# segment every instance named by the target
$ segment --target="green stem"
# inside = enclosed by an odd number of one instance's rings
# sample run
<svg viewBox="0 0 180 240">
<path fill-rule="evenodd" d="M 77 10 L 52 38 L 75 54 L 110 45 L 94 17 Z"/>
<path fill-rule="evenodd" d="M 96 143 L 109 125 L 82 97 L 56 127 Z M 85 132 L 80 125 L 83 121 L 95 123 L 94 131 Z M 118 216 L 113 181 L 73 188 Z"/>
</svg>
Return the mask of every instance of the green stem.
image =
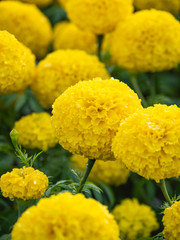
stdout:
<svg viewBox="0 0 180 240">
<path fill-rule="evenodd" d="M 35 200 L 25 200 L 27 201 L 20 199 L 16 199 L 16 201 L 18 209 L 18 218 L 21 216 L 24 211 L 35 203 Z"/>
<path fill-rule="evenodd" d="M 148 107 L 148 104 L 142 93 L 141 89 L 139 87 L 137 79 L 135 76 L 131 76 L 131 81 L 134 89 L 138 95 L 142 102 L 143 107 Z"/>
<path fill-rule="evenodd" d="M 77 191 L 77 193 L 80 193 L 81 192 L 88 177 L 91 171 L 92 167 L 93 167 L 96 160 L 94 159 L 88 159 L 87 166 L 86 164 L 86 169 L 83 177 L 80 183 L 80 185 Z"/>
<path fill-rule="evenodd" d="M 102 60 L 101 52 L 102 50 L 102 46 L 104 35 L 99 35 L 97 36 L 98 40 L 98 45 L 97 54 L 100 61 Z"/>
<path fill-rule="evenodd" d="M 164 196 L 166 200 L 171 207 L 172 203 L 172 202 L 169 195 L 166 187 L 165 180 L 163 179 L 164 180 L 160 180 L 160 187 Z"/>
</svg>

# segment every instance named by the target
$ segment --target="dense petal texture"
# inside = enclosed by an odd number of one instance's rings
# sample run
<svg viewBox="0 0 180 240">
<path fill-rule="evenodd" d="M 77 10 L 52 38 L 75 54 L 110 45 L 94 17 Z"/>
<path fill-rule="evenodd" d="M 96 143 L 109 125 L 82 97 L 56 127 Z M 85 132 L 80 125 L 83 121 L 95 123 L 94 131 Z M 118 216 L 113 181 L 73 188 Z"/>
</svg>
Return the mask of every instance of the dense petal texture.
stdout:
<svg viewBox="0 0 180 240">
<path fill-rule="evenodd" d="M 43 57 L 47 51 L 52 38 L 52 31 L 50 23 L 46 16 L 33 4 L 29 4 L 13 1 L 0 1 L 0 30 L 6 30 L 15 35 L 18 40 L 31 49 L 34 54 L 39 58 Z"/>
<path fill-rule="evenodd" d="M 32 240 L 32 238 L 35 240 L 51 240 L 49 239 L 58 240 L 86 240 L 90 238 L 92 240 L 119 240 L 118 233 L 119 235 L 118 227 L 112 215 L 108 211 L 106 206 L 104 206 L 95 200 L 93 199 L 87 199 L 81 194 L 73 195 L 67 192 L 45 199 L 41 199 L 37 206 L 34 206 L 28 209 L 17 222 L 14 227 L 12 233 L 12 240 Z"/>
<path fill-rule="evenodd" d="M 13 35 L 5 31 L 0 31 L 0 94 L 13 93 L 17 92 L 22 91 L 27 88 L 27 87 L 33 80 L 35 72 L 35 57 L 29 49 L 19 42 L 17 40 Z"/>
<path fill-rule="evenodd" d="M 126 84 L 113 79 L 103 80 L 98 78 L 88 81 L 83 81 L 69 88 L 54 101 L 52 123 L 55 128 L 60 144 L 66 149 L 74 153 L 79 154 L 91 159 L 97 159 L 108 160 L 114 158 L 111 148 L 112 140 L 116 133 L 120 123 L 124 119 L 141 107 L 140 100 L 135 92 L 129 88 Z"/>
<path fill-rule="evenodd" d="M 98 34 L 102 34 L 110 32 L 114 30 L 118 22 L 123 20 L 127 18 L 133 11 L 133 9 L 132 0 L 110 0 L 112 1 L 106 0 L 71 0 L 66 4 L 66 8 L 68 15 L 68 16 L 71 20 L 73 22 L 79 26 L 80 28 L 85 29 L 94 33 Z"/>
<path fill-rule="evenodd" d="M 138 238 L 138 239 L 144 237 L 149 237 L 152 231 L 157 230 L 159 226 L 159 225 L 156 218 L 155 213 L 149 206 L 143 204 L 139 204 L 137 200 L 135 199 L 124 199 L 121 204 L 116 206 L 112 212 L 119 226 L 121 235 L 124 239 L 129 240 L 134 240 Z"/>
<path fill-rule="evenodd" d="M 158 182 L 162 179 L 180 176 L 180 109 L 175 105 L 169 106 L 159 104 L 149 108 L 141 110 L 132 115 L 123 122 L 121 124 L 119 128 L 116 136 L 113 141 L 112 148 L 114 154 L 117 159 L 122 159 L 123 162 L 127 167 L 129 169 L 148 179 L 153 179 Z"/>
<path fill-rule="evenodd" d="M 75 24 L 65 21 L 64 21 L 55 25 L 54 32 L 54 49 L 80 49 L 85 51 L 89 53 L 96 53 L 97 49 L 97 39 L 95 35 L 93 33 L 82 30 L 78 28 Z"/>
<path fill-rule="evenodd" d="M 32 84 L 32 88 L 37 98 L 44 107 L 49 108 L 51 107 L 55 99 L 61 94 L 69 87 L 73 85 L 82 80 L 87 80 L 91 79 L 95 77 L 100 77 L 104 79 L 110 77 L 106 69 L 104 64 L 100 62 L 96 56 L 92 56 L 80 50 L 59 50 L 50 54 L 43 60 L 39 64 L 37 68 L 37 76 L 35 80 Z"/>
<path fill-rule="evenodd" d="M 19 1 L 27 3 L 35 4 L 39 6 L 40 7 L 44 7 L 52 3 L 54 1 L 52 0 L 12 0 L 15 1 Z"/>
<path fill-rule="evenodd" d="M 108 185 L 117 186 L 122 185 L 120 184 L 125 184 L 129 176 L 129 171 L 122 163 L 122 161 L 106 161 L 100 160 L 102 161 L 96 161 L 90 173 L 89 177 L 91 181 L 98 182 L 102 182 Z M 73 168 L 74 168 L 83 173 L 84 173 L 86 168 L 86 164 L 88 160 L 82 156 L 78 155 L 73 155 L 71 159 L 72 159 L 72 164 Z"/>
<path fill-rule="evenodd" d="M 33 113 L 29 115 L 23 117 L 19 120 L 15 122 L 15 126 L 14 127 L 18 133 L 18 143 L 27 148 L 33 149 L 36 148 L 46 151 L 48 148 L 53 147 L 57 144 L 58 141 L 56 137 L 54 129 L 51 124 L 51 118 L 50 114 L 43 112 L 45 113 Z"/>
<path fill-rule="evenodd" d="M 176 14 L 180 12 L 180 0 L 149 0 L 134 0 L 134 4 L 137 9 L 149 9 L 153 8 L 161 10 L 168 11 L 174 14 Z"/>
<path fill-rule="evenodd" d="M 118 26 L 112 37 L 111 44 L 111 52 L 113 60 L 117 62 L 118 65 L 132 71 L 153 72 L 172 69 L 177 66 L 180 61 L 180 25 L 179 21 L 174 18 L 174 16 L 167 12 L 151 9 L 153 10 L 143 10 L 138 12 L 134 14 L 125 21 Z"/>
<path fill-rule="evenodd" d="M 180 238 L 180 202 L 174 202 L 172 206 L 165 209 L 163 219 L 163 223 L 164 227 L 163 234 L 166 240 L 179 240 Z"/>
<path fill-rule="evenodd" d="M 48 179 L 46 175 L 42 172 L 31 167 L 24 167 L 19 169 L 15 167 L 12 171 L 2 175 L 0 179 L 0 186 L 2 194 L 5 197 L 9 197 L 10 199 L 14 199 L 14 198 L 26 200 L 39 198 L 43 195 L 46 190 L 48 186 Z"/>
</svg>

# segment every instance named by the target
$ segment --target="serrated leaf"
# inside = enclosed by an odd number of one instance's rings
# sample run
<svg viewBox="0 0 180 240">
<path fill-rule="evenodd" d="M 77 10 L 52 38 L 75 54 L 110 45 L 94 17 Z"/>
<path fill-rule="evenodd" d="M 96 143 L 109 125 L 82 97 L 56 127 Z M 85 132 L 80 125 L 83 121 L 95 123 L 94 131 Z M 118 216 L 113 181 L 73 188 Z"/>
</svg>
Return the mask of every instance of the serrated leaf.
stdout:
<svg viewBox="0 0 180 240">
<path fill-rule="evenodd" d="M 103 192 L 102 189 L 95 185 L 94 183 L 90 182 L 86 182 L 84 185 L 83 189 L 82 189 L 84 192 L 84 189 L 91 189 L 98 192 Z"/>
</svg>

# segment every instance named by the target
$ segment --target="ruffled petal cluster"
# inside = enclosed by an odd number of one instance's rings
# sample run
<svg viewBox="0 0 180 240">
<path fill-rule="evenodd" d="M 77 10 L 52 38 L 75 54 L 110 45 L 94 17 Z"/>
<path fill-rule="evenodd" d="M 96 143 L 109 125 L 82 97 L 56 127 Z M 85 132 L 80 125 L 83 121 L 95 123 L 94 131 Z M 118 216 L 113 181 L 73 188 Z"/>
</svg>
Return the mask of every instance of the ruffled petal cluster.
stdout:
<svg viewBox="0 0 180 240">
<path fill-rule="evenodd" d="M 157 230 L 159 226 L 159 225 L 156 218 L 155 213 L 150 207 L 144 204 L 139 204 L 139 202 L 135 199 L 124 199 L 121 204 L 116 206 L 112 212 L 119 226 L 121 235 L 124 239 L 129 240 L 133 240 L 145 237 L 149 237 L 152 231 Z"/>
<path fill-rule="evenodd" d="M 112 1 L 106 0 L 71 0 L 66 4 L 66 8 L 68 15 L 68 16 L 71 20 L 73 22 L 83 29 L 92 32 L 96 34 L 104 34 L 110 32 L 114 30 L 118 23 L 125 19 L 130 15 L 131 15 L 133 11 L 133 7 L 132 0 L 110 0 Z"/>
<path fill-rule="evenodd" d="M 134 0 L 134 4 L 136 8 L 141 10 L 144 9 L 149 9 L 153 8 L 170 12 L 174 14 L 178 14 L 180 11 L 180 1 L 178 0 L 147 0 Z"/>
<path fill-rule="evenodd" d="M 12 233 L 12 240 L 32 240 L 32 236 L 34 240 L 51 240 L 49 239 L 58 240 L 85 240 L 89 239 L 94 240 L 119 240 L 118 234 L 119 235 L 118 227 L 112 215 L 108 212 L 107 207 L 101 204 L 93 199 L 87 199 L 81 194 L 73 195 L 67 192 L 56 195 L 50 197 L 46 199 L 41 199 L 37 205 L 32 207 L 25 211 L 14 226 Z"/>
<path fill-rule="evenodd" d="M 43 7 L 47 6 L 53 2 L 53 0 L 11 0 L 14 1 L 21 1 L 22 2 L 34 4 L 40 6 L 38 7 Z M 10 1 L 8 0 L 3 0 L 6 1 Z"/>
<path fill-rule="evenodd" d="M 48 186 L 48 179 L 46 175 L 42 172 L 31 167 L 24 167 L 19 169 L 15 167 L 12 171 L 2 175 L 0 179 L 0 188 L 3 196 L 5 197 L 9 197 L 10 199 L 14 199 L 14 198 L 26 200 L 35 199 L 39 198 L 43 195 L 46 190 Z"/>
<path fill-rule="evenodd" d="M 164 227 L 163 234 L 166 240 L 179 240 L 180 238 L 180 202 L 174 202 L 172 206 L 165 209 L 163 219 L 163 223 Z"/>
<path fill-rule="evenodd" d="M 95 35 L 93 33 L 82 30 L 78 28 L 75 24 L 65 21 L 64 21 L 55 25 L 54 32 L 54 49 L 78 49 L 83 50 L 89 53 L 96 53 L 97 47 L 97 39 Z"/>
<path fill-rule="evenodd" d="M 100 62 L 96 56 L 92 56 L 83 51 L 79 50 L 59 50 L 50 54 L 43 60 L 39 64 L 37 68 L 37 76 L 35 80 L 32 84 L 32 88 L 37 98 L 44 107 L 49 108 L 51 107 L 55 99 L 61 94 L 69 87 L 75 84 L 80 81 L 85 80 L 91 79 L 95 77 L 100 77 L 104 79 L 110 77 L 106 69 L 104 64 Z"/>
<path fill-rule="evenodd" d="M 174 18 L 174 16 L 167 12 L 153 9 L 151 10 L 143 10 L 138 12 L 134 14 L 125 21 L 118 26 L 113 35 L 111 43 L 111 54 L 113 59 L 118 65 L 127 69 L 131 71 L 150 72 L 154 72 L 172 69 L 177 66 L 180 61 L 180 26 L 179 21 Z"/>
<path fill-rule="evenodd" d="M 69 88 L 55 100 L 53 107 L 53 112 L 52 123 L 55 129 L 60 144 L 66 149 L 73 153 L 83 155 L 88 158 L 93 159 L 95 158 L 104 160 L 115 159 L 111 149 L 112 140 L 118 129 L 120 122 L 125 118 L 136 111 L 141 107 L 141 103 L 136 93 L 123 83 L 113 79 L 104 80 L 97 78 L 89 81 L 82 81 Z"/>
<path fill-rule="evenodd" d="M 28 85 L 32 82 L 35 74 L 35 57 L 30 50 L 18 41 L 17 40 L 13 35 L 5 31 L 0 31 L 0 94 L 13 93 L 22 91 L 26 89 Z"/>
<path fill-rule="evenodd" d="M 30 4 L 13 1 L 0 1 L 0 30 L 6 30 L 15 35 L 18 40 L 31 49 L 34 54 L 39 58 L 42 58 L 46 53 L 48 49 L 50 43 L 52 39 L 52 31 L 50 23 L 46 16 L 33 4 Z"/>
<path fill-rule="evenodd" d="M 15 122 L 14 128 L 18 133 L 18 143 L 22 145 L 23 147 L 32 149 L 37 148 L 46 151 L 48 148 L 53 147 L 57 144 L 58 141 L 56 137 L 54 129 L 51 124 L 51 118 L 50 114 L 43 112 L 41 113 L 33 113 L 29 115 L 23 117 L 19 120 Z"/>
<path fill-rule="evenodd" d="M 122 164 L 122 161 L 106 161 L 101 160 L 97 161 L 96 161 L 90 173 L 89 178 L 91 181 L 98 182 L 102 182 L 108 185 L 114 186 L 118 186 L 126 183 L 130 173 L 128 169 Z M 71 157 L 72 161 L 72 167 L 83 173 L 85 172 L 86 166 L 88 159 L 83 157 L 83 156 L 78 155 L 74 155 Z"/>
<path fill-rule="evenodd" d="M 148 179 L 153 179 L 158 182 L 162 179 L 180 176 L 180 109 L 175 105 L 169 106 L 157 104 L 153 107 L 149 107 L 141 110 L 132 115 L 123 122 L 121 123 L 115 138 L 113 139 L 112 149 L 116 158 L 121 159 L 128 169 Z"/>
</svg>

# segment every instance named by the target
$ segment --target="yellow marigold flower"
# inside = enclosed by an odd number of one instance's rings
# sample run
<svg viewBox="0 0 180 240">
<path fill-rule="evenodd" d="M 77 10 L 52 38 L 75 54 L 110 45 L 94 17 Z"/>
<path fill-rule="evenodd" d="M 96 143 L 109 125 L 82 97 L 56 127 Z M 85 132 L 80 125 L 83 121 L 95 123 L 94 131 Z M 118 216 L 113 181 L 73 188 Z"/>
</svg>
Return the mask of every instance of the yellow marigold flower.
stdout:
<svg viewBox="0 0 180 240">
<path fill-rule="evenodd" d="M 110 32 L 114 30 L 118 22 L 119 22 L 127 18 L 133 11 L 133 7 L 132 0 L 110 0 L 112 1 L 106 0 L 71 0 L 66 4 L 66 8 L 68 15 L 68 16 L 71 20 L 73 22 L 79 26 L 79 27 L 88 31 L 90 31 L 97 34 L 104 34 Z"/>
<path fill-rule="evenodd" d="M 58 4 L 59 3 L 64 9 L 66 5 L 69 0 L 57 0 Z"/>
<path fill-rule="evenodd" d="M 149 237 L 152 231 L 157 230 L 159 226 L 159 225 L 156 218 L 155 213 L 149 206 L 143 204 L 139 204 L 139 202 L 135 199 L 124 199 L 121 204 L 116 206 L 112 212 L 119 226 L 120 230 L 121 236 L 127 240 L 134 240 L 137 238 L 145 237 Z"/>
<path fill-rule="evenodd" d="M 33 4 L 27 4 L 19 2 L 13 1 L 0 1 L 0 30 L 6 30 L 15 35 L 16 38 L 32 50 L 33 53 L 39 58 L 43 57 L 47 51 L 52 38 L 52 31 L 51 26 L 49 21 L 43 13 Z"/>
<path fill-rule="evenodd" d="M 118 240 L 118 233 L 119 235 L 118 227 L 112 215 L 108 212 L 107 207 L 101 204 L 93 199 L 87 199 L 81 194 L 72 195 L 72 194 L 67 192 L 63 193 L 46 198 L 40 200 L 37 206 L 33 206 L 26 210 L 18 220 L 13 229 L 12 234 L 12 240 L 31 240 L 33 235 L 33 240 L 49 240 L 51 239 L 56 240 L 60 239 L 67 240 L 85 240 L 89 239 L 94 240 Z"/>
<path fill-rule="evenodd" d="M 42 172 L 31 167 L 24 167 L 19 169 L 15 167 L 12 171 L 2 175 L 0 179 L 0 186 L 2 194 L 5 197 L 9 197 L 10 199 L 14 199 L 14 198 L 26 200 L 39 198 L 43 195 L 46 190 L 48 186 L 48 179 L 46 175 Z"/>
<path fill-rule="evenodd" d="M 97 48 L 97 40 L 96 36 L 92 33 L 90 32 L 84 31 L 78 28 L 75 24 L 65 21 L 64 21 L 55 25 L 54 32 L 54 49 L 80 49 L 85 51 L 89 53 L 95 53 Z"/>
<path fill-rule="evenodd" d="M 27 3 L 35 4 L 39 6 L 39 7 L 43 7 L 47 6 L 53 2 L 53 0 L 11 0 L 14 1 L 19 1 Z M 5 0 L 3 1 L 7 1 L 9 0 Z"/>
<path fill-rule="evenodd" d="M 179 240 L 180 238 L 180 204 L 179 200 L 178 202 L 176 201 L 172 206 L 165 209 L 163 219 L 163 223 L 164 227 L 163 234 L 166 240 Z"/>
<path fill-rule="evenodd" d="M 43 106 L 47 108 L 51 107 L 55 99 L 69 87 L 73 85 L 82 80 L 86 80 L 91 79 L 95 77 L 108 78 L 109 76 L 104 64 L 100 62 L 96 56 L 92 56 L 80 50 L 59 50 L 50 54 L 43 60 L 39 64 L 37 68 L 37 75 L 36 79 L 32 84 L 32 88 L 37 98 Z"/>
<path fill-rule="evenodd" d="M 53 107 L 53 113 L 52 122 L 59 140 L 59 143 L 66 149 L 73 153 L 83 155 L 88 158 L 93 159 L 95 158 L 105 160 L 114 159 L 114 156 L 111 150 L 111 146 L 112 140 L 118 129 L 120 122 L 125 118 L 136 111 L 137 109 L 141 108 L 141 104 L 136 93 L 123 83 L 113 79 L 104 80 L 97 78 L 90 81 L 83 81 L 76 84 L 76 85 L 69 88 L 55 100 Z"/>
<path fill-rule="evenodd" d="M 121 159 L 128 169 L 148 179 L 153 179 L 158 182 L 162 179 L 180 176 L 180 109 L 175 105 L 169 106 L 158 104 L 153 107 L 149 107 L 141 110 L 132 115 L 123 122 L 121 124 L 115 137 L 113 141 L 112 148 L 116 158 Z"/>
<path fill-rule="evenodd" d="M 141 10 L 144 9 L 149 9 L 153 8 L 161 10 L 168 11 L 174 14 L 176 14 L 180 12 L 180 0 L 149 0 L 134 0 L 134 4 L 136 8 Z"/>
<path fill-rule="evenodd" d="M 29 49 L 19 42 L 17 40 L 13 35 L 5 31 L 0 31 L 0 94 L 11 93 L 22 91 L 27 88 L 27 87 L 32 81 L 34 77 L 35 71 L 35 57 Z"/>
<path fill-rule="evenodd" d="M 108 185 L 117 186 L 121 185 L 126 183 L 129 176 L 129 171 L 122 163 L 122 161 L 105 161 L 101 160 L 96 162 L 91 171 L 89 177 L 91 181 L 100 182 L 102 182 Z M 74 155 L 71 157 L 72 161 L 72 166 L 78 170 L 84 173 L 86 168 L 86 164 L 88 160 L 88 159 L 80 155 Z"/>
<path fill-rule="evenodd" d="M 41 113 L 33 113 L 29 115 L 23 117 L 19 120 L 15 122 L 15 126 L 14 127 L 18 133 L 18 143 L 27 148 L 33 149 L 34 148 L 38 148 L 44 151 L 51 147 L 54 147 L 57 143 L 58 142 L 53 128 L 51 124 L 51 118 L 50 114 L 43 112 Z"/>
<path fill-rule="evenodd" d="M 153 72 L 167 70 L 171 69 L 177 66 L 180 61 L 180 26 L 179 21 L 174 18 L 174 16 L 167 12 L 151 9 L 153 10 L 143 10 L 138 12 L 134 14 L 125 21 L 118 26 L 113 35 L 111 43 L 111 53 L 113 60 L 117 62 L 118 65 L 132 71 Z"/>
</svg>

